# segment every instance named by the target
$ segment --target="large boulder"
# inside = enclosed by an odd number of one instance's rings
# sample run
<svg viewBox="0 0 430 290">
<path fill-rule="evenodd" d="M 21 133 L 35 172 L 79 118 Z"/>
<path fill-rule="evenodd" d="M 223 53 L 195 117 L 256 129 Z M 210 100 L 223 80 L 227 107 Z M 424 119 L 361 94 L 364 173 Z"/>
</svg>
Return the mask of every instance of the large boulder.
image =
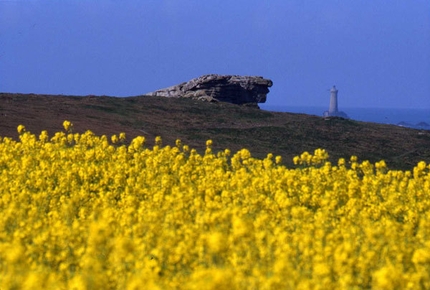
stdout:
<svg viewBox="0 0 430 290">
<path fill-rule="evenodd" d="M 251 104 L 264 103 L 266 100 L 266 96 L 269 92 L 268 88 L 272 86 L 273 82 L 271 80 L 256 76 L 221 75 L 213 74 L 205 75 L 180 84 L 148 93 L 146 95 L 167 97 L 186 98 L 190 98 L 207 101 L 216 101 L 227 102 L 237 104 Z"/>
</svg>

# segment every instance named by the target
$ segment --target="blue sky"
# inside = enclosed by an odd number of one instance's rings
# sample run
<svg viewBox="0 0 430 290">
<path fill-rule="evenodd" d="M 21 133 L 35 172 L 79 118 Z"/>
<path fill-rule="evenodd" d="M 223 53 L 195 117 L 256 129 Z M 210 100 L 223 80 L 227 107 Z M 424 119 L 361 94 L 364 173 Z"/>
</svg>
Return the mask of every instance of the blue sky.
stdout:
<svg viewBox="0 0 430 290">
<path fill-rule="evenodd" d="M 243 0 L 230 1 L 168 0 L 106 0 L 102 1 L 58 0 L 0 0 L 0 92 L 77 95 L 135 96 L 183 82 L 208 73 L 227 74 L 256 75 L 272 79 L 274 83 L 268 96 L 267 106 L 327 106 L 329 99 L 329 89 L 335 84 L 339 90 L 339 107 L 385 107 L 430 108 L 430 1 L 426 0 L 306 0 L 279 0 L 265 1 Z"/>
</svg>

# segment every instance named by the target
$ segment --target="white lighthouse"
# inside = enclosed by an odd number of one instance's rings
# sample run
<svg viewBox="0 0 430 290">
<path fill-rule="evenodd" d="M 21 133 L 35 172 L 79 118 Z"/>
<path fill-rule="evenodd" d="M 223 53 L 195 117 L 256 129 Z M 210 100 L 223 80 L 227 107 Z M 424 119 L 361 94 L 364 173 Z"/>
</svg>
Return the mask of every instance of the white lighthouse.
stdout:
<svg viewBox="0 0 430 290">
<path fill-rule="evenodd" d="M 333 85 L 333 86 L 330 90 L 330 97 L 329 110 L 324 112 L 323 115 L 325 117 L 340 117 L 348 119 L 349 118 L 346 113 L 343 112 L 338 110 L 338 91 L 335 85 Z"/>
<path fill-rule="evenodd" d="M 338 91 L 335 86 L 333 86 L 330 91 L 330 100 L 329 109 L 328 111 L 329 115 L 334 115 L 338 112 L 338 108 L 337 95 Z"/>
</svg>

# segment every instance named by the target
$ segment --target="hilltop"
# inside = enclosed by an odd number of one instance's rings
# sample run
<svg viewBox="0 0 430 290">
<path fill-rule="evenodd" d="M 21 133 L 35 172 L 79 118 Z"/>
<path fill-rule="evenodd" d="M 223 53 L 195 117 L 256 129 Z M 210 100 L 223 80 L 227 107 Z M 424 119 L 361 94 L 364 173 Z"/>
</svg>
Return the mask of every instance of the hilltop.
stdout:
<svg viewBox="0 0 430 290">
<path fill-rule="evenodd" d="M 212 139 L 215 152 L 229 147 L 233 152 L 247 147 L 255 157 L 261 158 L 270 153 L 282 156 L 285 164 L 292 167 L 292 157 L 306 151 L 312 152 L 317 148 L 323 148 L 328 151 L 334 164 L 341 157 L 348 158 L 352 155 L 357 155 L 359 159 L 374 162 L 384 159 L 391 169 L 411 169 L 419 160 L 430 161 L 430 131 L 405 128 L 398 126 L 363 122 L 338 118 L 325 118 L 302 114 L 271 112 L 252 107 L 242 106 L 222 102 L 212 103 L 189 99 L 182 99 L 151 96 L 139 96 L 122 98 L 103 96 L 71 96 L 0 93 L 0 136 L 17 139 L 18 135 L 16 129 L 19 124 L 25 125 L 28 130 L 37 135 L 43 130 L 47 130 L 50 135 L 62 130 L 62 122 L 69 119 L 74 125 L 74 131 L 82 133 L 89 129 L 98 135 L 111 135 L 125 132 L 129 141 L 137 135 L 146 136 L 148 146 L 152 146 L 155 136 L 160 135 L 165 145 L 174 145 L 175 140 L 179 139 L 202 153 L 207 139 Z"/>
</svg>

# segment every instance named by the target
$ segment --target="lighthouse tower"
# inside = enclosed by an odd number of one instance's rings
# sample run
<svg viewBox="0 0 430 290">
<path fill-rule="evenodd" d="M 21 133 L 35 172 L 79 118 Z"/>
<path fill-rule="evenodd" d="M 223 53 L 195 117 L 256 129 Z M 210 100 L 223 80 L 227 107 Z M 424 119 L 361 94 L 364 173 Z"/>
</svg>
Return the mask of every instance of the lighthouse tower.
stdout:
<svg viewBox="0 0 430 290">
<path fill-rule="evenodd" d="M 348 115 L 347 114 L 343 112 L 338 110 L 338 101 L 337 97 L 338 91 L 336 88 L 336 86 L 333 86 L 330 90 L 330 98 L 329 109 L 323 113 L 323 117 L 340 117 L 342 118 L 349 119 Z"/>
<path fill-rule="evenodd" d="M 333 86 L 330 91 L 330 101 L 329 108 L 328 112 L 330 116 L 331 115 L 336 116 L 338 112 L 338 108 L 337 95 L 338 91 L 335 86 Z"/>
</svg>

